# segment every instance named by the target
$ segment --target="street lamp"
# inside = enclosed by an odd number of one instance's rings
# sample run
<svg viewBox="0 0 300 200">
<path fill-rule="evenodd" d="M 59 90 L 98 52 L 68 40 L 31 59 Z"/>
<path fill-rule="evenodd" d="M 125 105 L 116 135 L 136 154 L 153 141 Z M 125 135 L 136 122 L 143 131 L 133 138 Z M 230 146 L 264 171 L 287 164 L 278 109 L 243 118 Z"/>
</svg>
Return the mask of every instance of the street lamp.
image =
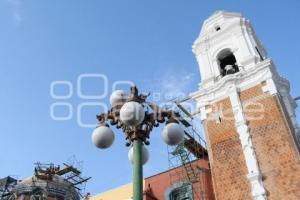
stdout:
<svg viewBox="0 0 300 200">
<path fill-rule="evenodd" d="M 142 165 L 146 163 L 149 158 L 149 153 L 145 146 L 150 144 L 149 139 L 150 133 L 154 127 L 158 127 L 160 123 L 167 123 L 162 132 L 162 139 L 169 145 L 175 145 L 181 142 L 184 137 L 184 131 L 178 122 L 179 114 L 173 111 L 163 109 L 152 103 L 147 102 L 146 99 L 149 95 L 138 94 L 138 90 L 135 86 L 131 88 L 131 93 L 128 97 L 124 91 L 117 90 L 112 93 L 110 100 L 112 107 L 107 113 L 103 113 L 97 116 L 99 123 L 98 127 L 94 131 L 92 135 L 92 141 L 98 148 L 103 149 L 109 148 L 112 144 L 114 140 L 114 132 L 109 128 L 109 124 L 123 130 L 127 141 L 125 146 L 131 146 L 128 155 L 129 160 L 133 163 L 133 200 L 142 200 L 143 196 L 143 170 Z"/>
</svg>

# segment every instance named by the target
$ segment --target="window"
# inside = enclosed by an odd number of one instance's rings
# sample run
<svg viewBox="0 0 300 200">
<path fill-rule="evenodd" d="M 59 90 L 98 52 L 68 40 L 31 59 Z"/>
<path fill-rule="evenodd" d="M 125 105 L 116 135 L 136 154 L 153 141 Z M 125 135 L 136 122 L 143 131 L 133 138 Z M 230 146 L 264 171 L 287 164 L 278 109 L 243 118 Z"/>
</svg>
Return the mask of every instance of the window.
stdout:
<svg viewBox="0 0 300 200">
<path fill-rule="evenodd" d="M 183 185 L 172 190 L 169 196 L 169 199 L 172 200 L 190 200 L 194 199 L 192 197 L 192 186 L 189 184 L 183 184 Z"/>
<path fill-rule="evenodd" d="M 219 65 L 221 75 L 224 76 L 231 74 L 233 74 L 239 71 L 239 68 L 238 68 L 236 59 L 233 53 L 228 49 L 227 49 L 223 51 L 222 50 L 219 54 L 218 58 L 217 58 Z"/>
<path fill-rule="evenodd" d="M 220 26 L 216 26 L 215 29 L 216 31 L 220 31 L 221 29 L 221 27 Z"/>
</svg>

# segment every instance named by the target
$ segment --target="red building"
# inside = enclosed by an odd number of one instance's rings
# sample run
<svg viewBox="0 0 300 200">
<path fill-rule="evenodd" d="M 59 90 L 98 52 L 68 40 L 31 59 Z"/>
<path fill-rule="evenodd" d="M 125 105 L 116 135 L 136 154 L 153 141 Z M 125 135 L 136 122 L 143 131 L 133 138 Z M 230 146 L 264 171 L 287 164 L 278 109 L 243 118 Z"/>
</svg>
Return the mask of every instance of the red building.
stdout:
<svg viewBox="0 0 300 200">
<path fill-rule="evenodd" d="M 144 200 L 161 200 L 166 199 L 175 200 L 179 199 L 181 200 L 185 199 L 214 200 L 213 188 L 212 186 L 211 175 L 209 167 L 208 158 L 201 159 L 190 162 L 190 166 L 182 166 L 157 174 L 149 177 L 145 179 L 145 196 Z"/>
</svg>

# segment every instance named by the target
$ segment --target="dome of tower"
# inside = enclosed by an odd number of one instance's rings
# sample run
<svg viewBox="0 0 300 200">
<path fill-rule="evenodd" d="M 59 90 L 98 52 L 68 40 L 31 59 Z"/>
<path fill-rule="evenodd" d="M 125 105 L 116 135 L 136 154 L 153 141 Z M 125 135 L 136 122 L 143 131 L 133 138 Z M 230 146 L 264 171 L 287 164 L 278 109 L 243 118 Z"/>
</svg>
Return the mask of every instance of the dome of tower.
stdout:
<svg viewBox="0 0 300 200">
<path fill-rule="evenodd" d="M 80 170 L 70 165 L 64 163 L 62 168 L 53 164 L 46 164 L 36 163 L 36 167 L 34 169 L 34 175 L 18 181 L 14 179 L 8 177 L 0 180 L 0 199 L 5 200 L 27 199 L 34 200 L 80 200 L 82 190 L 85 183 L 91 178 L 82 178 Z"/>
</svg>

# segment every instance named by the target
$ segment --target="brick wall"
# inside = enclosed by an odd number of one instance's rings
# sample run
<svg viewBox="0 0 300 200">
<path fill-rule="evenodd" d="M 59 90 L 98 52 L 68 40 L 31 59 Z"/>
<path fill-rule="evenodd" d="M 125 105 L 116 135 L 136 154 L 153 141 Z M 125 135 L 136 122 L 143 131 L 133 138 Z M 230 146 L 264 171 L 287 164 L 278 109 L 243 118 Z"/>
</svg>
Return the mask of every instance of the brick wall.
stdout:
<svg viewBox="0 0 300 200">
<path fill-rule="evenodd" d="M 208 141 L 209 150 L 214 189 L 215 195 L 217 200 L 244 200 L 251 199 L 251 191 L 247 176 L 247 169 L 238 133 L 236 132 L 234 116 L 232 110 L 229 98 L 227 98 L 210 105 L 207 109 L 211 108 L 212 112 L 208 114 L 208 118 L 203 123 Z M 219 122 L 218 117 L 221 113 L 221 119 Z"/>
<path fill-rule="evenodd" d="M 150 195 L 145 195 L 144 199 L 147 200 L 164 200 L 165 198 L 165 194 L 170 186 L 175 183 L 184 181 L 180 175 L 182 173 L 183 169 L 184 168 L 180 167 L 174 169 L 149 177 L 145 179 L 145 190 Z M 212 185 L 211 176 L 207 159 L 203 159 L 195 161 L 192 164 L 194 170 L 198 170 L 195 168 L 200 168 L 204 169 L 203 173 L 199 173 L 198 176 L 198 182 L 197 182 L 193 184 L 194 200 L 214 200 L 213 189 Z M 174 173 L 179 175 L 177 180 L 173 177 L 172 181 L 174 181 L 175 182 L 171 183 L 170 178 L 170 173 Z M 204 198 L 201 198 L 200 192 L 202 188 L 204 194 Z"/>
<path fill-rule="evenodd" d="M 288 125 L 288 121 L 284 112 L 284 106 L 281 102 L 279 96 L 272 96 L 268 94 L 264 94 L 261 88 L 262 84 L 241 92 L 240 97 L 244 105 L 249 105 L 255 109 L 259 107 L 263 108 L 263 112 L 253 112 L 249 111 L 245 113 L 249 123 L 250 132 L 254 148 L 260 169 L 263 175 L 263 182 L 268 195 L 268 200 L 296 200 L 300 199 L 300 166 L 298 150 L 293 140 L 293 134 Z"/>
<path fill-rule="evenodd" d="M 259 167 L 263 176 L 263 183 L 266 190 L 268 200 L 296 200 L 300 199 L 300 168 L 299 153 L 294 141 L 293 130 L 285 113 L 285 106 L 282 102 L 280 96 L 274 96 L 263 92 L 262 88 L 263 84 L 259 84 L 249 89 L 240 92 L 240 99 L 243 106 L 243 110 L 249 126 L 251 138 Z M 215 195 L 217 200 L 236 200 L 253 199 L 249 182 L 247 175 L 248 173 L 238 133 L 236 131 L 234 118 L 230 99 L 226 98 L 206 107 L 206 109 L 212 109 L 203 123 L 208 141 L 210 159 Z"/>
</svg>

